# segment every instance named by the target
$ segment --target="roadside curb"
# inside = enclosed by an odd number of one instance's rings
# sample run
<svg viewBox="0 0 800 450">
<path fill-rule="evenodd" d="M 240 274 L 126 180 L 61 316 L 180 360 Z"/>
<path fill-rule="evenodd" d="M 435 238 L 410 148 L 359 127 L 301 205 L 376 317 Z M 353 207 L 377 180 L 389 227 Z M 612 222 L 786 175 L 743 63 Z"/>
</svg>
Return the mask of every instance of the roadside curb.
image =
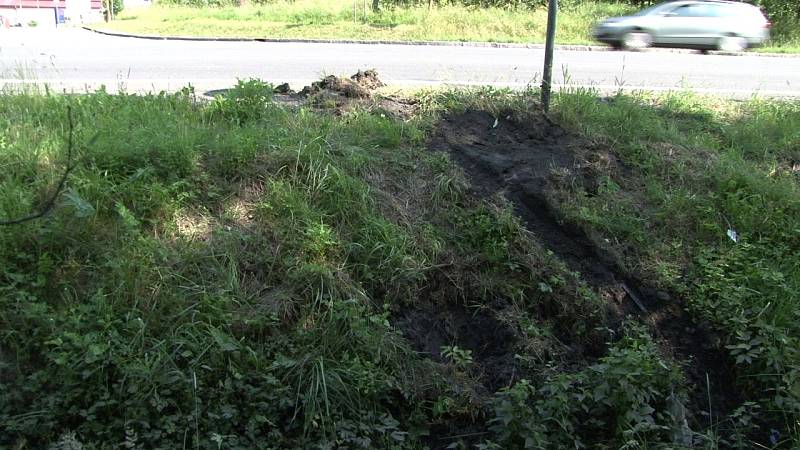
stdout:
<svg viewBox="0 0 800 450">
<path fill-rule="evenodd" d="M 273 38 L 269 37 L 261 38 L 229 37 L 176 36 L 167 36 L 127 33 L 82 26 L 85 30 L 109 36 L 154 40 L 199 41 L 244 42 L 291 43 L 324 43 L 328 44 L 401 45 L 472 47 L 520 48 L 543 49 L 545 44 L 523 43 L 477 42 L 447 41 L 416 41 L 382 40 L 336 39 L 288 38 Z M 557 45 L 556 47 L 562 50 L 591 51 L 607 51 L 610 49 L 604 46 L 582 45 Z"/>
<path fill-rule="evenodd" d="M 418 41 L 384 40 L 332 39 L 288 38 L 278 38 L 266 37 L 262 38 L 230 37 L 176 36 L 170 36 L 139 34 L 121 32 L 82 26 L 82 29 L 99 34 L 117 37 L 151 40 L 184 41 L 242 42 L 287 43 L 347 44 L 374 45 L 440 46 L 462 47 L 507 48 L 544 49 L 545 44 L 531 43 L 472 42 L 452 41 Z M 598 52 L 617 51 L 610 47 L 606 46 L 571 44 L 556 44 L 555 49 L 565 51 L 593 51 Z M 740 56 L 746 55 L 774 57 L 795 58 L 800 57 L 800 54 L 737 52 L 729 52 L 713 51 L 717 55 Z M 696 50 L 664 48 L 649 48 L 638 52 L 696 53 Z"/>
</svg>

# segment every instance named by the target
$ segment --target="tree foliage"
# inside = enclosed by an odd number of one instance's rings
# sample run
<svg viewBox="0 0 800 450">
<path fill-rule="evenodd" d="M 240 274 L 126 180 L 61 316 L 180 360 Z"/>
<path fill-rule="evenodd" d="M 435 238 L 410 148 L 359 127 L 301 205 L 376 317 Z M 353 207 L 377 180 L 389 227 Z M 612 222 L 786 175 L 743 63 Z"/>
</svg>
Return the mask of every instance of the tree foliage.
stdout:
<svg viewBox="0 0 800 450">
<path fill-rule="evenodd" d="M 439 6 L 448 5 L 461 5 L 475 7 L 497 7 L 520 8 L 533 8 L 547 5 L 548 0 L 381 0 L 381 4 L 389 6 L 395 5 L 400 6 L 426 5 L 431 4 Z M 755 0 L 747 2 L 760 6 L 774 19 L 800 18 L 800 3 L 795 0 Z M 660 2 L 652 0 L 618 0 L 617 3 L 625 3 L 637 6 L 647 6 Z M 562 0 L 562 4 L 575 4 L 587 1 L 588 0 Z M 378 0 L 374 0 L 373 6 L 378 5 Z"/>
</svg>

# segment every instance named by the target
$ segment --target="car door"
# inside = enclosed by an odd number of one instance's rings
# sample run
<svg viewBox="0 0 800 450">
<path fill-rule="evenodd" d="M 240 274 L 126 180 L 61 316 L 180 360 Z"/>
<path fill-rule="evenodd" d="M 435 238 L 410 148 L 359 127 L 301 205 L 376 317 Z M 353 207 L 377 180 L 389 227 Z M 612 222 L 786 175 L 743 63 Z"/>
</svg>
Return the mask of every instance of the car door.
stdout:
<svg viewBox="0 0 800 450">
<path fill-rule="evenodd" d="M 660 44 L 683 46 L 701 45 L 713 31 L 714 11 L 709 4 L 697 3 L 691 3 L 682 5 L 665 12 L 661 19 L 658 35 L 656 42 Z"/>
</svg>

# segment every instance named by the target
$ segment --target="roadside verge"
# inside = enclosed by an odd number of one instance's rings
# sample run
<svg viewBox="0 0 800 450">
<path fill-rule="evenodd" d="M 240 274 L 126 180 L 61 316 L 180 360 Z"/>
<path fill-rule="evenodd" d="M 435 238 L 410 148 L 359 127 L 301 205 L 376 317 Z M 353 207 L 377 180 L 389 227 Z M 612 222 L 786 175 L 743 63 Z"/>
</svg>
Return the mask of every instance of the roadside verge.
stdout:
<svg viewBox="0 0 800 450">
<path fill-rule="evenodd" d="M 459 41 L 420 41 L 386 40 L 334 39 L 282 38 L 265 37 L 261 38 L 239 37 L 172 36 L 140 34 L 101 29 L 83 25 L 83 29 L 96 33 L 110 36 L 152 40 L 196 41 L 243 42 L 292 43 L 354 44 L 371 45 L 379 44 L 384 45 L 408 45 L 431 46 L 512 48 L 544 49 L 544 44 L 532 43 L 473 42 Z M 607 46 L 575 44 L 557 44 L 555 49 L 565 51 L 617 51 Z M 730 52 L 716 51 L 712 54 L 737 56 L 742 55 L 752 55 L 774 57 L 800 57 L 800 54 L 766 53 Z M 650 48 L 639 51 L 651 52 L 696 53 L 696 50 L 664 48 Z"/>
</svg>

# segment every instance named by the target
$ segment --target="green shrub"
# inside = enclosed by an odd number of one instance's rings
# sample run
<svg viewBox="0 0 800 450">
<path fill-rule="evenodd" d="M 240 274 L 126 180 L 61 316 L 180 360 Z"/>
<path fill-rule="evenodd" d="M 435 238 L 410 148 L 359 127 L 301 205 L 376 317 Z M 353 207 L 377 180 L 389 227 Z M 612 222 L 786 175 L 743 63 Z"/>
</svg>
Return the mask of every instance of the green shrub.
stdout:
<svg viewBox="0 0 800 450">
<path fill-rule="evenodd" d="M 726 346 L 741 373 L 740 379 L 753 397 L 765 400 L 791 424 L 800 414 L 800 330 L 797 324 L 800 317 L 797 306 L 800 301 L 800 263 L 797 256 L 800 251 L 800 230 L 788 231 L 773 238 L 745 238 L 730 247 L 704 251 L 697 259 L 698 280 L 692 304 L 719 329 L 726 333 Z"/>
<path fill-rule="evenodd" d="M 566 210 L 577 216 L 577 220 L 640 249 L 636 257 L 626 263 L 639 268 L 652 264 L 651 277 L 679 292 L 684 292 L 692 312 L 720 332 L 722 345 L 736 365 L 738 386 L 754 406 L 743 417 L 782 425 L 788 440 L 797 440 L 798 401 L 800 397 L 797 313 L 800 288 L 799 244 L 800 186 L 795 167 L 800 143 L 797 102 L 754 99 L 741 103 L 709 99 L 690 94 L 669 94 L 667 98 L 620 94 L 607 103 L 594 101 L 582 93 L 565 96 L 563 104 L 566 119 L 596 138 L 599 133 L 615 140 L 615 155 L 638 168 L 633 176 L 619 176 L 619 192 L 598 192 L 593 197 L 580 191 Z"/>
<path fill-rule="evenodd" d="M 671 406 L 686 401 L 681 385 L 682 379 L 679 368 L 664 361 L 648 333 L 640 326 L 629 324 L 625 329 L 623 338 L 611 346 L 609 354 L 581 372 L 549 375 L 539 387 L 524 379 L 511 387 L 496 394 L 493 406 L 495 416 L 491 421 L 494 440 L 484 444 L 487 449 L 497 445 L 501 448 L 577 448 L 612 442 L 621 445 L 670 443 L 673 438 L 672 430 L 681 429 L 681 418 L 671 416 Z"/>
<path fill-rule="evenodd" d="M 258 79 L 249 79 L 247 80 L 237 80 L 237 84 L 222 95 L 215 97 L 209 108 L 209 114 L 213 117 L 221 117 L 225 119 L 234 121 L 240 125 L 248 122 L 262 120 L 270 106 L 273 93 L 273 86 Z"/>
</svg>

